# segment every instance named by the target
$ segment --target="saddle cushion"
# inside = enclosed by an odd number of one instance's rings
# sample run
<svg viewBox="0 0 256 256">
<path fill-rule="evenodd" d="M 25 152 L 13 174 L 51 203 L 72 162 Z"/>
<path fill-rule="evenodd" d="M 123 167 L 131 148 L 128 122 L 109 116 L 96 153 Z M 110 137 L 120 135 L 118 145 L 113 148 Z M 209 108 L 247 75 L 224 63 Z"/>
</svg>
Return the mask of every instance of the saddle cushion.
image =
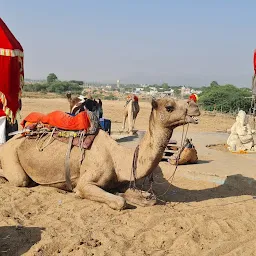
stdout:
<svg viewBox="0 0 256 256">
<path fill-rule="evenodd" d="M 81 112 L 75 116 L 72 116 L 64 112 L 60 111 L 55 111 L 45 115 L 45 114 L 37 112 L 33 112 L 28 115 L 21 123 L 22 128 L 27 127 L 27 124 L 28 125 L 40 123 L 47 124 L 53 127 L 54 127 L 65 130 L 87 130 L 90 126 L 90 120 L 86 111 Z"/>
</svg>

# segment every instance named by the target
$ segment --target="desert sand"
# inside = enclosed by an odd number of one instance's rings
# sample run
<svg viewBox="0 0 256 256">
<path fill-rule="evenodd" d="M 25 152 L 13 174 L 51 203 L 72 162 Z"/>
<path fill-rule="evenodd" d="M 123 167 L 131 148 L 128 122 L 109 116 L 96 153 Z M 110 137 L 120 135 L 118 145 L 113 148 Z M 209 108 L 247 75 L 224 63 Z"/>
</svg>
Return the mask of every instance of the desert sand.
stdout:
<svg viewBox="0 0 256 256">
<path fill-rule="evenodd" d="M 11 186 L 1 178 L 0 183 L 0 255 L 41 255 L 146 255 L 256 255 L 256 201 L 253 196 L 225 185 L 217 186 L 216 184 L 200 181 L 191 180 L 176 176 L 169 190 L 161 199 L 166 200 L 167 204 L 160 204 L 150 207 L 140 207 L 120 211 L 115 211 L 102 204 L 83 199 L 76 198 L 74 194 L 52 188 L 39 186 L 28 188 L 16 188 Z M 22 118 L 32 111 L 39 111 L 45 113 L 57 110 L 69 111 L 66 99 L 44 99 L 24 98 L 23 103 Z M 233 124 L 234 118 L 219 115 L 211 116 L 202 114 L 199 125 L 190 125 L 189 130 L 196 132 L 216 132 L 225 130 Z M 112 120 L 113 124 L 113 131 L 121 129 L 123 101 L 103 101 L 104 116 Z M 173 170 L 173 166 L 168 170 L 161 165 L 157 172 L 155 190 L 159 196 L 169 187 L 168 180 Z M 141 102 L 141 109 L 135 125 L 136 129 L 143 130 L 147 128 L 148 118 L 150 111 L 150 104 L 146 102 Z"/>
</svg>

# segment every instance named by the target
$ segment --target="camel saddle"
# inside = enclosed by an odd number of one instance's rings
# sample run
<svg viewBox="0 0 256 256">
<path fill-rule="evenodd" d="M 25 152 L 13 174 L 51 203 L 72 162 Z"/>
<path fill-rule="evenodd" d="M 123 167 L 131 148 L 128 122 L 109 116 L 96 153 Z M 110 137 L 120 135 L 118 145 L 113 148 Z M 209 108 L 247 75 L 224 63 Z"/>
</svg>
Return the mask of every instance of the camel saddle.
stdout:
<svg viewBox="0 0 256 256">
<path fill-rule="evenodd" d="M 65 143 L 69 143 L 69 138 L 72 137 L 72 145 L 86 149 L 88 149 L 91 145 L 100 128 L 99 120 L 92 112 L 88 111 L 84 111 L 75 116 L 72 116 L 66 113 L 59 111 L 55 111 L 47 115 L 42 114 L 37 112 L 33 112 L 28 115 L 21 123 L 26 132 L 20 132 L 24 136 L 32 138 L 38 137 L 38 135 L 44 136 L 51 133 L 53 138 L 54 138 Z"/>
<path fill-rule="evenodd" d="M 99 120 L 96 115 L 89 111 L 84 111 L 75 116 L 70 115 L 66 113 L 60 111 L 56 111 L 46 115 L 41 113 L 33 112 L 24 119 L 21 123 L 23 130 L 21 132 L 23 136 L 34 139 L 36 138 L 40 140 L 47 135 L 49 135 L 48 142 L 44 145 L 39 148 L 39 151 L 41 151 L 50 144 L 51 139 L 53 138 L 68 144 L 65 161 L 65 170 L 66 188 L 69 192 L 73 190 L 72 183 L 70 175 L 70 155 L 72 146 L 76 146 L 81 148 L 81 156 L 80 163 L 82 163 L 84 156 L 85 149 L 88 149 L 92 144 L 94 140 L 98 133 L 100 126 Z"/>
</svg>

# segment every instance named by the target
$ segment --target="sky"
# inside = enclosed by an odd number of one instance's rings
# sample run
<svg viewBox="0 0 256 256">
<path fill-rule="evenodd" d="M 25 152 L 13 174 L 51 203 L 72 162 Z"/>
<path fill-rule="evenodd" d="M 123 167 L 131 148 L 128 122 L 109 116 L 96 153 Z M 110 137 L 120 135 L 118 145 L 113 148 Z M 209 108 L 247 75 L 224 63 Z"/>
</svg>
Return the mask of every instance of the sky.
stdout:
<svg viewBox="0 0 256 256">
<path fill-rule="evenodd" d="M 118 79 L 123 83 L 161 83 L 166 82 L 172 85 L 203 86 L 214 80 L 221 84 L 229 83 L 242 87 L 250 87 L 253 73 L 253 53 L 256 46 L 256 21 L 255 16 L 256 0 L 216 0 L 212 1 L 200 0 L 139 0 L 122 1 L 118 0 L 89 0 L 46 0 L 42 1 L 0 0 L 0 16 L 8 26 L 24 48 L 25 77 L 32 79 L 45 79 L 49 73 L 55 73 L 60 80 L 77 80 L 112 83 Z"/>
</svg>

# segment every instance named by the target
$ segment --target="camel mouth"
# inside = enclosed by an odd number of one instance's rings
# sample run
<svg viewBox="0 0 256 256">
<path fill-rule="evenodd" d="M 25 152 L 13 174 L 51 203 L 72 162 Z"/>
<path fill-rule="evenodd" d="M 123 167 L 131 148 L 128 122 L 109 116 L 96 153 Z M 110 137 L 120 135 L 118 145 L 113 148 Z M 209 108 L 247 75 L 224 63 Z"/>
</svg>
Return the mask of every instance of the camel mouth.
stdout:
<svg viewBox="0 0 256 256">
<path fill-rule="evenodd" d="M 186 116 L 186 121 L 187 123 L 198 124 L 199 123 L 199 119 L 195 116 Z"/>
</svg>

